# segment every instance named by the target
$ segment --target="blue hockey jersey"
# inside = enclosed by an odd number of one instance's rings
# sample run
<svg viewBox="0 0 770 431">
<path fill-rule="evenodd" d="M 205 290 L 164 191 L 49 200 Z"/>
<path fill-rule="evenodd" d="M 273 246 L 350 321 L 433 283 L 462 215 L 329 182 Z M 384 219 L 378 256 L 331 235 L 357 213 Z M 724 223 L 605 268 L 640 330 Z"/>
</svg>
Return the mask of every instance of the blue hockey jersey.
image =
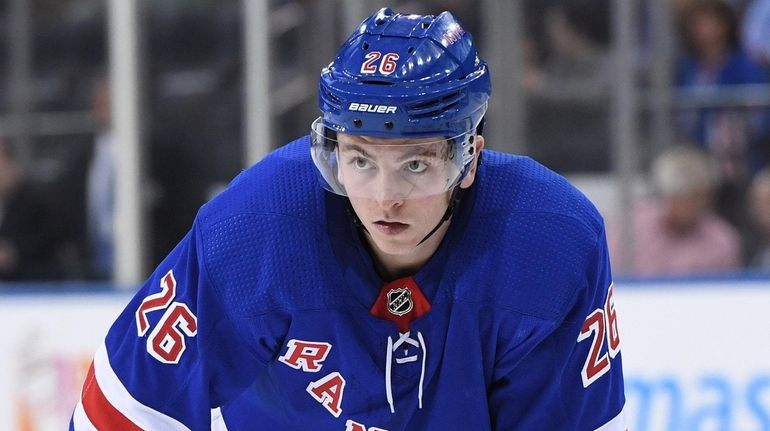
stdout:
<svg viewBox="0 0 770 431">
<path fill-rule="evenodd" d="M 591 203 L 565 180 L 530 159 L 486 151 L 474 185 L 465 193 L 439 249 L 418 273 L 400 280 L 381 280 L 351 218 L 346 198 L 328 193 L 319 185 L 306 137 L 277 150 L 236 178 L 224 193 L 202 207 L 189 233 L 159 266 L 110 329 L 91 366 L 71 422 L 70 430 L 337 430 L 341 431 L 410 430 L 626 430 L 620 345 L 603 221 Z"/>
</svg>

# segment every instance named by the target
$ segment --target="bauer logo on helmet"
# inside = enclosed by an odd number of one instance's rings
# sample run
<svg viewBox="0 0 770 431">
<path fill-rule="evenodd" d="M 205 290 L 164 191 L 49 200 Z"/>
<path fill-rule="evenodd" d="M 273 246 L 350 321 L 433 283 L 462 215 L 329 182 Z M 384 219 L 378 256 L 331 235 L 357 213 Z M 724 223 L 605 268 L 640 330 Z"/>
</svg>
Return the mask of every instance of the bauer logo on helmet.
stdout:
<svg viewBox="0 0 770 431">
<path fill-rule="evenodd" d="M 366 112 L 371 113 L 386 114 L 395 113 L 397 109 L 397 106 L 381 105 L 351 102 L 348 108 L 349 111 Z"/>
</svg>

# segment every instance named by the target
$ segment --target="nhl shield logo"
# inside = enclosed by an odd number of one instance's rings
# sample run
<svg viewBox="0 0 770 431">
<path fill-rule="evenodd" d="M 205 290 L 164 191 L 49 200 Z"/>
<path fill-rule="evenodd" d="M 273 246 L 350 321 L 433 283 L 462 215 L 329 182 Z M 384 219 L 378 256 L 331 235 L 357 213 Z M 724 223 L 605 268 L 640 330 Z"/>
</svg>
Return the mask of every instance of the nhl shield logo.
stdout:
<svg viewBox="0 0 770 431">
<path fill-rule="evenodd" d="M 387 294 L 387 307 L 389 312 L 398 316 L 402 316 L 410 312 L 413 308 L 413 303 L 411 291 L 405 288 L 390 289 Z"/>
</svg>

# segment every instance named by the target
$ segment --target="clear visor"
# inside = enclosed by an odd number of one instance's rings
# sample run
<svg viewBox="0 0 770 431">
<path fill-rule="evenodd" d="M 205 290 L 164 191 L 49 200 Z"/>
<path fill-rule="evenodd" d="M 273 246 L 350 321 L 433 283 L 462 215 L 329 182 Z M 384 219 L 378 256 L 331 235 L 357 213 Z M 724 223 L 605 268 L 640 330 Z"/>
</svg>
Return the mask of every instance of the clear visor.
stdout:
<svg viewBox="0 0 770 431">
<path fill-rule="evenodd" d="M 312 122 L 311 133 L 311 154 L 328 190 L 340 195 L 381 200 L 396 200 L 411 199 L 443 194 L 458 185 L 467 173 L 475 153 L 475 128 L 457 136 L 389 139 L 359 136 L 335 132 L 324 125 L 321 117 Z"/>
</svg>

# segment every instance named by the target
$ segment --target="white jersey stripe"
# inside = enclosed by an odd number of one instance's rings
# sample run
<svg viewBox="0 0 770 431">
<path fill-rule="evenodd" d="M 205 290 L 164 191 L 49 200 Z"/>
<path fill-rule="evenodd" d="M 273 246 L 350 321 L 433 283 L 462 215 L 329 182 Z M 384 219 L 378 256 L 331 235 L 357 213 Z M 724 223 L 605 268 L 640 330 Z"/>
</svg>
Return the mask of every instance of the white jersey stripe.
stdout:
<svg viewBox="0 0 770 431">
<path fill-rule="evenodd" d="M 595 431 L 627 431 L 628 427 L 626 422 L 625 411 L 625 404 L 620 413 L 614 418 L 602 426 Z"/>
<path fill-rule="evenodd" d="M 132 397 L 111 368 L 105 344 L 103 342 L 94 356 L 94 371 L 97 382 L 107 400 L 128 419 L 142 429 L 147 430 L 190 431 L 187 427 L 176 420 L 140 403 Z"/>
<path fill-rule="evenodd" d="M 211 431 L 228 431 L 227 427 L 222 415 L 220 407 L 211 410 Z"/>
<path fill-rule="evenodd" d="M 86 415 L 81 401 L 79 401 L 76 406 L 73 415 L 72 419 L 73 425 L 75 430 L 80 431 L 97 431 Z"/>
</svg>

